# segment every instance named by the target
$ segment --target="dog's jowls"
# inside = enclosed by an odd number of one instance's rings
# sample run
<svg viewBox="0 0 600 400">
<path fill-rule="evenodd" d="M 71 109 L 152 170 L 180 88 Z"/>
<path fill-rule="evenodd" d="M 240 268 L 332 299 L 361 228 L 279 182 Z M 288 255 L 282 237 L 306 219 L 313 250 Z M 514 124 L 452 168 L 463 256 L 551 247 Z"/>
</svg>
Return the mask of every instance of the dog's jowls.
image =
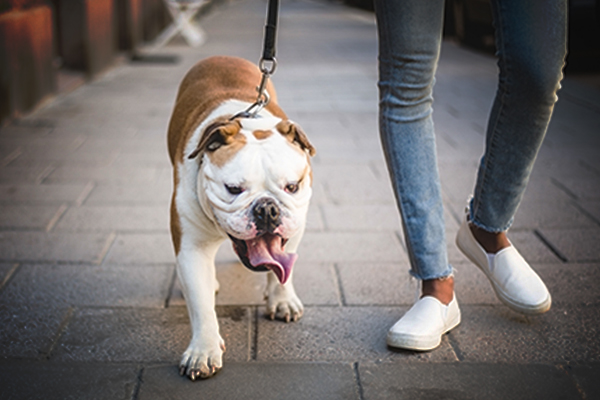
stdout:
<svg viewBox="0 0 600 400">
<path fill-rule="evenodd" d="M 312 184 L 310 158 L 315 151 L 300 127 L 289 120 L 277 104 L 275 92 L 269 81 L 267 88 L 272 102 L 255 118 L 231 118 L 253 103 L 257 96 L 256 87 L 261 78 L 258 68 L 248 61 L 230 57 L 213 57 L 200 62 L 188 72 L 181 84 L 169 127 L 168 140 L 169 152 L 174 172 L 174 189 L 171 206 L 171 232 L 177 260 L 177 273 L 183 288 L 191 323 L 192 339 L 180 362 L 180 372 L 193 379 L 212 377 L 221 367 L 225 343 L 220 335 L 215 308 L 215 293 L 218 289 L 214 261 L 219 246 L 229 237 L 243 265 L 254 271 L 267 271 L 267 310 L 271 317 L 289 321 L 301 318 L 303 307 L 292 286 L 292 267 L 297 257 L 296 252 L 304 231 Z"/>
</svg>

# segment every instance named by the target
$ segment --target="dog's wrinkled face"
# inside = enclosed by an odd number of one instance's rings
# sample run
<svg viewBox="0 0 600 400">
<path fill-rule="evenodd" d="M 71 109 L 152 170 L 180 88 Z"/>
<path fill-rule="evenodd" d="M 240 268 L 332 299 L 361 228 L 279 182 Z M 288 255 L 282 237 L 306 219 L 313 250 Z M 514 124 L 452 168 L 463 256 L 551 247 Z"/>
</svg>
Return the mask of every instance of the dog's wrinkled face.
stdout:
<svg viewBox="0 0 600 400">
<path fill-rule="evenodd" d="M 303 229 L 312 191 L 312 176 L 309 158 L 315 151 L 300 128 L 292 122 L 269 117 L 217 121 L 206 128 L 197 149 L 189 158 L 201 155 L 202 166 L 198 178 L 198 196 L 201 203 L 209 207 L 216 223 L 228 234 L 241 261 L 249 268 L 256 271 L 272 270 L 283 284 L 289 277 L 296 255 L 285 253 L 284 247 L 287 240 Z"/>
</svg>

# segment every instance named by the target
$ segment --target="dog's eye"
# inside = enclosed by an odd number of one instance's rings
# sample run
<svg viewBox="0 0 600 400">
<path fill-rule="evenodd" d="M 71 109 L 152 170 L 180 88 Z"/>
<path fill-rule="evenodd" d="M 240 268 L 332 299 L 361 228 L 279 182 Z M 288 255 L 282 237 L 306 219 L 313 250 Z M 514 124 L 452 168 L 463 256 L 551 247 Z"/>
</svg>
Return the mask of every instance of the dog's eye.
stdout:
<svg viewBox="0 0 600 400">
<path fill-rule="evenodd" d="M 229 193 L 233 195 L 237 195 L 241 194 L 244 190 L 243 188 L 239 186 L 229 185 L 225 185 L 225 187 Z"/>
<path fill-rule="evenodd" d="M 299 185 L 296 183 L 290 183 L 285 186 L 285 191 L 289 193 L 293 194 L 297 192 L 299 188 Z"/>
</svg>

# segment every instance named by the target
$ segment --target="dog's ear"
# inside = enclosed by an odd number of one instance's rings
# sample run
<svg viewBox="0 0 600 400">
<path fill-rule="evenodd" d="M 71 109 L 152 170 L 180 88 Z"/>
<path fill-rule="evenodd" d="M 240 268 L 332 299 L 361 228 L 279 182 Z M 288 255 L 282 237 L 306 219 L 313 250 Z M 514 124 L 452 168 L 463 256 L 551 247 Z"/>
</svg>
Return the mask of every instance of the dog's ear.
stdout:
<svg viewBox="0 0 600 400">
<path fill-rule="evenodd" d="M 291 121 L 287 120 L 282 120 L 275 128 L 285 137 L 293 143 L 297 143 L 303 150 L 307 151 L 310 156 L 314 156 L 316 154 L 316 150 L 312 144 L 311 144 L 306 135 L 300 127 Z"/>
<path fill-rule="evenodd" d="M 202 135 L 200 142 L 196 148 L 188 157 L 190 160 L 196 157 L 203 151 L 213 152 L 221 147 L 230 143 L 233 141 L 233 137 L 239 133 L 241 126 L 237 120 L 231 121 L 227 119 L 225 120 L 220 120 L 213 123 L 206 127 Z"/>
</svg>

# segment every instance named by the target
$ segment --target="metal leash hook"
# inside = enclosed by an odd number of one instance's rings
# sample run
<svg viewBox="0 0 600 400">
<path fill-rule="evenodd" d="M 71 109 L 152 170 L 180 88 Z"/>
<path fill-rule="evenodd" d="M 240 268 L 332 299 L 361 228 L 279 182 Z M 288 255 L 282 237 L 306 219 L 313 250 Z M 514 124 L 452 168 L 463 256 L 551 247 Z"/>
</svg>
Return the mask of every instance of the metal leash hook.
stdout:
<svg viewBox="0 0 600 400">
<path fill-rule="evenodd" d="M 269 103 L 270 97 L 266 89 L 267 84 L 270 77 L 275 71 L 277 66 L 277 62 L 275 56 L 275 46 L 276 32 L 278 16 L 279 0 L 269 0 L 266 25 L 265 26 L 265 32 L 263 50 L 263 55 L 259 62 L 259 68 L 262 74 L 261 80 L 257 90 L 258 94 L 257 99 L 252 105 L 245 110 L 233 116 L 231 120 L 239 117 L 248 118 L 254 118 L 258 117 L 258 113 Z"/>
</svg>

